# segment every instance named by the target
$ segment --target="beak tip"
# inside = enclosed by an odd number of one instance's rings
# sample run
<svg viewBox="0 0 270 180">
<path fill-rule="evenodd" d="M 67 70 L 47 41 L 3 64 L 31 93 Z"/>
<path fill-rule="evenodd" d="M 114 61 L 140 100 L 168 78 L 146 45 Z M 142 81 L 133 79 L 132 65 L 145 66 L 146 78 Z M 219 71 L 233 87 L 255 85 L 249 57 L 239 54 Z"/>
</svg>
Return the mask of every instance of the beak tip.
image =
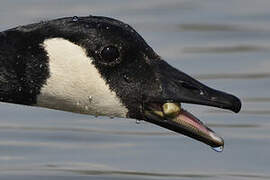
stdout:
<svg viewBox="0 0 270 180">
<path fill-rule="evenodd" d="M 231 110 L 236 113 L 240 112 L 242 104 L 240 99 L 236 97 L 234 97 L 234 100 L 232 102 L 232 106 Z"/>
<path fill-rule="evenodd" d="M 211 147 L 223 147 L 224 145 L 224 139 L 213 132 L 210 132 L 210 135 L 214 142 L 215 142 L 217 143 L 213 146 Z"/>
</svg>

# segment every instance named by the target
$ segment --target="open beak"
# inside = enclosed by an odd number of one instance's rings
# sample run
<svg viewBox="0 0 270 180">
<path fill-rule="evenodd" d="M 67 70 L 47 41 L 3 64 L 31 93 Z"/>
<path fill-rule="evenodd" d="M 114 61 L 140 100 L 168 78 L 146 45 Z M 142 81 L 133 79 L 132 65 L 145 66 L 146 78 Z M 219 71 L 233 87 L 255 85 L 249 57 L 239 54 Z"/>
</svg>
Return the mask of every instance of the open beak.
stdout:
<svg viewBox="0 0 270 180">
<path fill-rule="evenodd" d="M 200 141 L 210 146 L 217 151 L 223 151 L 224 140 L 192 114 L 186 110 L 182 109 L 181 103 L 186 103 L 204 105 L 216 107 L 224 109 L 228 109 L 237 113 L 241 108 L 241 101 L 236 97 L 227 93 L 215 90 L 203 84 L 184 73 L 174 68 L 162 60 L 157 60 L 152 64 L 155 69 L 157 79 L 160 89 L 156 91 L 151 91 L 155 93 L 147 94 L 143 106 L 144 115 L 146 119 L 145 120 L 171 130 L 185 135 Z"/>
</svg>

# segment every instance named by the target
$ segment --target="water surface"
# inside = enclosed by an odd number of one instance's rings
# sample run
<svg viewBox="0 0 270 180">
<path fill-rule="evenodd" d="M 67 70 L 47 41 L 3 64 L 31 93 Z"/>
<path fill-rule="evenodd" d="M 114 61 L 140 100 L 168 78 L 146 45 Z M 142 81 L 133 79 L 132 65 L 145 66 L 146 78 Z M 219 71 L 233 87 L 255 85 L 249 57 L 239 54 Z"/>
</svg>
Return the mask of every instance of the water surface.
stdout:
<svg viewBox="0 0 270 180">
<path fill-rule="evenodd" d="M 219 1 L 201 0 L 147 0 L 117 0 L 113 1 L 97 0 L 86 1 L 82 0 L 73 1 L 69 0 L 17 0 L 9 1 L 0 0 L 0 31 L 16 26 L 64 16 L 96 15 L 111 16 L 122 20 L 132 25 L 161 56 L 174 66 L 192 75 L 210 86 L 232 93 L 240 97 L 243 102 L 243 108 L 240 114 L 235 114 L 214 108 L 191 105 L 184 106 L 224 137 L 225 141 L 225 149 L 223 153 L 216 153 L 207 146 L 191 139 L 174 133 L 145 122 L 138 124 L 133 120 L 88 116 L 38 108 L 29 107 L 0 103 L 0 179 L 10 180 L 21 179 L 33 180 L 38 179 L 97 179 L 119 180 L 126 179 L 136 180 L 145 179 L 213 179 L 217 180 L 270 179 L 270 158 L 269 154 L 270 146 L 270 41 L 270 0 L 236 0 Z"/>
</svg>

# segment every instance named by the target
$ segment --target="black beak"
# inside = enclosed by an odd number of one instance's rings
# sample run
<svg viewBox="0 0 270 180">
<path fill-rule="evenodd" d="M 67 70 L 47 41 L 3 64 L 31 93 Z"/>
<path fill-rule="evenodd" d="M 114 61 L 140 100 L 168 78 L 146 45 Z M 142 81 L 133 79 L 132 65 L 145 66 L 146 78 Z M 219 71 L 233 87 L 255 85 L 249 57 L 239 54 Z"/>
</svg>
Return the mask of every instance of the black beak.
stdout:
<svg viewBox="0 0 270 180">
<path fill-rule="evenodd" d="M 162 60 L 156 60 L 151 62 L 156 74 L 156 80 L 159 88 L 150 90 L 145 99 L 144 104 L 144 114 L 146 118 L 145 120 L 158 125 L 198 140 L 213 147 L 216 151 L 220 151 L 223 149 L 224 143 L 223 139 L 214 132 L 193 115 L 187 111 L 181 108 L 181 103 L 187 103 L 211 106 L 230 110 L 237 113 L 241 108 L 241 100 L 230 94 L 221 91 L 215 90 L 203 84 L 184 73 L 174 68 L 164 61 Z M 179 110 L 172 116 L 168 116 L 164 110 L 164 104 L 169 105 L 171 104 Z"/>
<path fill-rule="evenodd" d="M 157 97 L 151 97 L 159 101 L 166 101 L 170 100 L 174 102 L 188 103 L 192 104 L 205 105 L 230 110 L 236 113 L 240 111 L 241 107 L 241 103 L 240 99 L 233 95 L 220 91 L 211 88 L 205 85 L 186 74 L 174 68 L 164 61 L 160 60 L 155 62 L 156 71 L 158 79 L 159 79 L 162 90 L 161 92 L 162 94 Z"/>
</svg>

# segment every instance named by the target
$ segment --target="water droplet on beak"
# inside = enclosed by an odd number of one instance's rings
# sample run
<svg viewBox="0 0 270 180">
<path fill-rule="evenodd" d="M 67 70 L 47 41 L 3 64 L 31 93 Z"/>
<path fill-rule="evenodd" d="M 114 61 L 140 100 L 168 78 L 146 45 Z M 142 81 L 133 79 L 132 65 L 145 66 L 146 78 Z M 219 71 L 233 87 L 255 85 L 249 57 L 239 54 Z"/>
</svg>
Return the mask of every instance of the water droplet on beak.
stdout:
<svg viewBox="0 0 270 180">
<path fill-rule="evenodd" d="M 219 146 L 221 147 L 212 147 L 213 150 L 217 152 L 222 152 L 224 148 L 224 146 Z"/>
<path fill-rule="evenodd" d="M 204 95 L 204 93 L 201 89 L 200 91 L 200 95 Z"/>
</svg>

